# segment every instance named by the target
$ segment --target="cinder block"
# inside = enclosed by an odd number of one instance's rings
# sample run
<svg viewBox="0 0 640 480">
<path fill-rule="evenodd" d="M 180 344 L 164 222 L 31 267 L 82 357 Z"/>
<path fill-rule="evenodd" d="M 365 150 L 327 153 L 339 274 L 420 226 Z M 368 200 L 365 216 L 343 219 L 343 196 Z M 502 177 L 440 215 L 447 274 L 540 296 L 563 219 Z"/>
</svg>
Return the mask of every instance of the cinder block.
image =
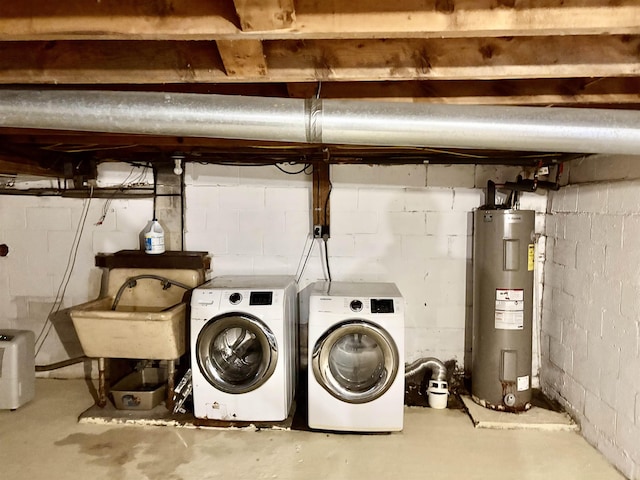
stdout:
<svg viewBox="0 0 640 480">
<path fill-rule="evenodd" d="M 354 211 L 358 210 L 358 190 L 357 188 L 341 186 L 333 184 L 330 198 L 331 212 L 342 211 Z M 365 211 L 365 208 L 361 209 Z"/>
<path fill-rule="evenodd" d="M 105 232 L 95 231 L 92 236 L 92 252 L 116 252 L 120 250 L 133 249 L 138 249 L 140 245 L 140 241 L 138 232 Z"/>
<path fill-rule="evenodd" d="M 38 207 L 27 207 L 26 212 L 27 228 L 32 231 L 72 230 L 71 215 L 71 210 L 68 208 L 46 207 L 48 208 Z"/>
<path fill-rule="evenodd" d="M 213 267 L 216 275 L 249 275 L 254 273 L 253 266 L 253 256 L 249 255 L 239 255 L 233 254 L 231 255 L 220 255 L 215 257 Z"/>
<path fill-rule="evenodd" d="M 457 259 L 472 259 L 472 237 L 462 236 L 447 236 L 447 257 Z"/>
<path fill-rule="evenodd" d="M 552 214 L 548 213 L 550 214 L 546 214 L 545 223 L 544 234 L 551 238 L 559 237 L 556 230 L 557 220 L 557 214 Z"/>
<path fill-rule="evenodd" d="M 380 229 L 383 231 L 387 230 L 397 235 L 417 235 L 424 234 L 427 229 L 425 213 L 419 212 L 388 212 L 384 213 L 380 212 L 379 217 Z"/>
<path fill-rule="evenodd" d="M 630 216 L 626 216 L 622 217 L 623 224 L 622 243 L 623 248 L 627 251 L 637 250 L 640 238 L 640 216 L 634 215 Z"/>
<path fill-rule="evenodd" d="M 185 206 L 187 210 L 217 209 L 219 205 L 218 188 L 210 186 L 196 186 L 192 185 L 185 188 Z"/>
<path fill-rule="evenodd" d="M 427 189 L 407 189 L 405 195 L 405 211 L 412 212 L 431 212 L 450 211 L 453 207 L 453 190 L 446 188 L 431 188 Z"/>
<path fill-rule="evenodd" d="M 185 184 L 196 184 L 200 186 L 230 186 L 239 184 L 240 166 L 232 166 L 213 164 L 208 164 L 204 165 L 191 162 L 188 162 L 185 169 Z"/>
<path fill-rule="evenodd" d="M 607 213 L 614 214 L 635 214 L 640 213 L 640 199 L 637 193 L 640 186 L 640 182 L 636 181 L 630 182 L 615 182 L 609 184 L 608 193 L 608 204 Z"/>
<path fill-rule="evenodd" d="M 261 234 L 248 235 L 243 233 L 228 232 L 227 235 L 229 245 L 231 249 L 231 253 L 238 255 L 248 255 L 261 256 L 263 253 L 263 235 Z"/>
<path fill-rule="evenodd" d="M 311 222 L 310 213 L 309 211 L 285 211 L 285 232 L 289 235 L 305 235 L 310 233 Z"/>
<path fill-rule="evenodd" d="M 371 165 L 349 164 L 338 164 L 331 167 L 331 180 L 334 186 L 355 185 L 375 185 L 380 184 L 380 171 L 379 167 Z"/>
<path fill-rule="evenodd" d="M 578 211 L 582 213 L 595 213 L 602 214 L 606 212 L 608 207 L 608 189 L 607 184 L 598 184 L 596 185 L 580 185 L 578 193 Z"/>
<path fill-rule="evenodd" d="M 562 329 L 563 323 L 561 318 L 555 314 L 555 312 L 551 309 L 544 308 L 543 311 L 542 321 L 541 323 L 542 331 L 551 337 L 561 341 L 562 337 Z M 554 291 L 554 298 L 556 295 Z"/>
<path fill-rule="evenodd" d="M 217 232 L 234 233 L 239 232 L 239 212 L 232 209 L 220 209 L 218 210 L 209 210 L 205 212 L 206 218 L 207 231 L 211 233 Z"/>
<path fill-rule="evenodd" d="M 484 194 L 482 190 L 478 189 L 469 189 L 457 188 L 453 190 L 453 210 L 458 211 L 471 212 L 484 204 Z"/>
<path fill-rule="evenodd" d="M 620 311 L 622 315 L 630 319 L 635 319 L 640 317 L 640 287 L 626 282 L 622 282 L 621 287 L 621 296 Z"/>
<path fill-rule="evenodd" d="M 554 251 L 553 253 L 554 263 L 565 266 L 575 268 L 576 262 L 577 243 L 578 242 L 560 239 L 555 239 L 553 247 Z"/>
<path fill-rule="evenodd" d="M 365 188 L 358 189 L 358 210 L 385 212 L 401 212 L 404 208 L 404 190 L 396 188 L 375 189 Z"/>
<path fill-rule="evenodd" d="M 265 207 L 269 210 L 296 211 L 310 212 L 310 195 L 309 188 L 289 188 L 267 187 L 265 190 Z M 332 199 L 330 199 L 330 206 Z"/>
<path fill-rule="evenodd" d="M 562 207 L 562 211 L 572 213 L 578 212 L 577 203 L 579 187 L 577 186 L 569 186 L 561 188 L 564 190 L 564 195 Z"/>
<path fill-rule="evenodd" d="M 279 164 L 279 167 L 286 171 L 292 173 L 288 174 L 283 172 L 274 165 L 256 166 L 241 166 L 239 169 L 239 183 L 245 185 L 261 185 L 298 186 L 305 187 L 310 186 L 312 177 L 310 174 L 312 170 L 310 166 L 307 170 L 309 174 L 300 171 L 306 166 L 302 164 L 287 165 L 289 164 Z"/>
<path fill-rule="evenodd" d="M 253 260 L 253 274 L 261 275 L 293 275 L 294 273 L 295 267 L 287 256 L 256 256 Z"/>
<path fill-rule="evenodd" d="M 426 217 L 426 233 L 432 235 L 459 235 L 464 236 L 471 235 L 472 231 L 472 222 L 467 212 L 427 212 Z"/>
<path fill-rule="evenodd" d="M 610 437 L 599 439 L 597 445 L 598 450 L 627 478 L 632 478 L 634 470 L 634 462 L 628 455 L 628 453 Z"/>
<path fill-rule="evenodd" d="M 396 258 L 400 257 L 402 253 L 401 242 L 401 236 L 393 234 L 390 231 L 383 234 L 362 234 L 354 235 L 354 241 L 356 256 L 360 258 L 368 259 L 379 258 Z"/>
<path fill-rule="evenodd" d="M 239 187 L 221 187 L 219 190 L 219 204 L 221 209 L 246 210 L 259 210 L 265 208 L 265 187 L 260 187 L 243 186 Z"/>
<path fill-rule="evenodd" d="M 306 243 L 308 245 L 309 241 L 308 237 L 304 235 L 295 236 L 291 235 L 283 235 L 279 232 L 266 230 L 264 234 L 264 239 L 263 244 L 265 256 L 299 257 L 304 254 L 302 253 Z"/>
<path fill-rule="evenodd" d="M 394 186 L 419 187 L 424 187 L 426 184 L 426 169 L 425 165 L 381 165 L 377 167 L 380 171 L 380 176 L 381 184 L 385 185 Z"/>
<path fill-rule="evenodd" d="M 606 261 L 606 250 L 604 245 L 597 245 L 587 241 L 578 241 L 576 253 L 576 269 L 579 271 L 588 275 L 602 275 L 604 272 Z"/>
<path fill-rule="evenodd" d="M 640 249 L 623 249 L 607 246 L 605 249 L 605 254 L 604 277 L 618 280 L 616 281 L 638 283 L 638 265 L 640 265 Z"/>
<path fill-rule="evenodd" d="M 330 253 L 331 257 L 354 257 L 357 255 L 355 245 L 355 235 L 347 234 L 332 234 L 329 240 Z"/>
<path fill-rule="evenodd" d="M 592 233 L 592 220 L 590 215 L 584 214 L 570 214 L 565 217 L 564 236 L 563 238 L 570 241 L 588 241 Z"/>
<path fill-rule="evenodd" d="M 285 229 L 285 215 L 283 210 L 265 210 L 256 211 L 244 210 L 239 212 L 239 232 L 249 235 L 258 235 L 282 237 L 282 233 Z"/>
<path fill-rule="evenodd" d="M 475 185 L 475 165 L 447 164 L 449 165 L 427 165 L 426 170 L 426 185 L 429 187 L 452 187 L 473 188 Z"/>
<path fill-rule="evenodd" d="M 229 250 L 227 240 L 227 236 L 224 231 L 216 232 L 205 232 L 201 231 L 193 232 L 188 231 L 185 235 L 185 249 L 195 251 L 206 251 L 215 256 L 220 255 L 228 254 Z M 217 257 L 213 262 L 215 271 L 217 272 Z"/>
<path fill-rule="evenodd" d="M 571 373 L 572 366 L 571 361 L 571 354 L 564 345 L 554 338 L 549 337 L 549 361 L 557 367 L 562 370 L 568 373 Z"/>
<path fill-rule="evenodd" d="M 592 276 L 585 272 L 571 268 L 565 268 L 562 272 L 562 291 L 572 297 L 573 301 L 572 303 L 575 308 L 589 301 L 590 299 L 591 282 Z"/>
<path fill-rule="evenodd" d="M 564 395 L 567 400 L 572 406 L 573 410 L 584 414 L 584 407 L 586 392 L 583 386 L 577 383 L 571 376 L 567 376 L 565 380 Z"/>
<path fill-rule="evenodd" d="M 616 415 L 615 410 L 602 401 L 600 398 L 588 391 L 587 390 L 585 400 L 585 415 L 588 420 L 595 425 L 598 430 L 606 437 L 611 440 L 615 438 Z"/>
<path fill-rule="evenodd" d="M 621 282 L 613 280 L 612 278 L 604 276 L 602 277 L 594 275 L 594 287 L 592 287 L 592 303 L 595 308 L 599 308 L 608 313 L 609 314 L 616 314 L 616 318 L 621 317 L 620 313 L 621 291 Z"/>
<path fill-rule="evenodd" d="M 331 218 L 331 228 L 332 234 L 357 234 L 376 233 L 379 231 L 378 218 L 378 214 L 374 212 L 352 211 L 353 212 L 343 211 L 332 211 Z"/>
<path fill-rule="evenodd" d="M 402 257 L 409 259 L 418 259 L 441 258 L 447 256 L 448 250 L 448 236 L 416 235 L 403 235 L 401 243 Z"/>
<path fill-rule="evenodd" d="M 575 311 L 574 306 L 575 298 L 564 291 L 554 291 L 553 302 L 551 307 L 554 315 L 563 321 L 568 321 L 573 322 Z"/>
<path fill-rule="evenodd" d="M 618 248 L 622 248 L 622 240 L 623 218 L 622 216 L 603 215 L 594 215 L 592 218 L 591 238 L 594 243 L 598 244 L 602 244 Z"/>
</svg>

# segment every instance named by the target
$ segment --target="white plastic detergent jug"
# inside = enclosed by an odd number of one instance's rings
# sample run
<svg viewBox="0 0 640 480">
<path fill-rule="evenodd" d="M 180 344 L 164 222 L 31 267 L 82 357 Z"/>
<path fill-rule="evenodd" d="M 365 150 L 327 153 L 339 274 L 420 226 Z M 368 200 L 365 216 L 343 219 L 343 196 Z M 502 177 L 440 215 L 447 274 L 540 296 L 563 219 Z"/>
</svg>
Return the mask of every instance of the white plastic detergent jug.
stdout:
<svg viewBox="0 0 640 480">
<path fill-rule="evenodd" d="M 165 252 L 164 231 L 157 219 L 153 219 L 148 231 L 144 234 L 145 240 L 145 253 L 150 254 L 160 254 Z"/>
</svg>

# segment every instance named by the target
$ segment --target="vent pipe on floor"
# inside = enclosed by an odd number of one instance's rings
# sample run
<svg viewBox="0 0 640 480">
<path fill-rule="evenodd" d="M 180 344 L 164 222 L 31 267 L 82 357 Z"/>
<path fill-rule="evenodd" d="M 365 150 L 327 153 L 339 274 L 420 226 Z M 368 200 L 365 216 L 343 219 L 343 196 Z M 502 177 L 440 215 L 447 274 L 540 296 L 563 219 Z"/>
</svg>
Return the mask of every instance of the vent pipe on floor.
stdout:
<svg viewBox="0 0 640 480">
<path fill-rule="evenodd" d="M 597 109 L 488 106 L 440 105 L 421 103 L 409 103 L 256 97 L 150 92 L 25 90 L 0 90 L 0 126 L 117 133 L 164 135 L 305 143 L 488 149 L 581 153 L 636 154 L 640 151 L 640 111 Z"/>
<path fill-rule="evenodd" d="M 428 370 L 432 371 L 431 380 L 446 381 L 447 373 L 447 369 L 443 362 L 434 357 L 424 357 L 416 360 L 410 364 L 405 365 L 405 377 L 411 377 L 419 373 L 422 373 Z"/>
</svg>

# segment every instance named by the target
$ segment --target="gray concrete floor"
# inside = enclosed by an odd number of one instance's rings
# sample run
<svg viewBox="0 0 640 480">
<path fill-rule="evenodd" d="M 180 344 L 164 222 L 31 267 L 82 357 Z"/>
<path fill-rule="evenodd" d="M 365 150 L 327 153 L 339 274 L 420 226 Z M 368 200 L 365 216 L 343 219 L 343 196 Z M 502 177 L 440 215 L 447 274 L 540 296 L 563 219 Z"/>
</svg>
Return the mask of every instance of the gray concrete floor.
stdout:
<svg viewBox="0 0 640 480">
<path fill-rule="evenodd" d="M 78 415 L 91 406 L 94 400 L 85 381 L 38 379 L 36 399 L 15 411 L 0 411 L 0 477 L 4 479 L 169 479 L 174 480 L 232 478 L 263 479 L 485 479 L 618 479 L 623 478 L 608 462 L 577 433 L 516 430 L 491 430 L 475 429 L 467 415 L 461 410 L 436 410 L 415 407 L 406 409 L 405 428 L 402 433 L 378 435 L 336 434 L 303 431 L 247 430 L 220 430 L 132 425 L 95 425 L 77 423 Z"/>
</svg>

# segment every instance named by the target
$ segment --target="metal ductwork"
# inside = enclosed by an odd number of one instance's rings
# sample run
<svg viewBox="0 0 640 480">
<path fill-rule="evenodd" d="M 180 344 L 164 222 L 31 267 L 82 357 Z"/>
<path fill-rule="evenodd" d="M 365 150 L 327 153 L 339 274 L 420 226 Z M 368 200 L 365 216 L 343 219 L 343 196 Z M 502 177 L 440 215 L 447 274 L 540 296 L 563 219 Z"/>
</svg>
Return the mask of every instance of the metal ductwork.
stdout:
<svg viewBox="0 0 640 480">
<path fill-rule="evenodd" d="M 0 126 L 116 133 L 165 135 L 305 143 L 488 149 L 579 153 L 634 154 L 640 153 L 640 112 L 621 110 L 493 106 L 436 105 L 421 103 L 393 103 L 385 102 L 275 98 L 156 92 L 0 90 Z"/>
<path fill-rule="evenodd" d="M 446 381 L 447 373 L 447 369 L 443 362 L 434 357 L 424 357 L 416 360 L 410 364 L 405 365 L 405 377 L 411 377 L 419 373 L 422 373 L 428 370 L 432 371 L 431 380 Z"/>
</svg>

